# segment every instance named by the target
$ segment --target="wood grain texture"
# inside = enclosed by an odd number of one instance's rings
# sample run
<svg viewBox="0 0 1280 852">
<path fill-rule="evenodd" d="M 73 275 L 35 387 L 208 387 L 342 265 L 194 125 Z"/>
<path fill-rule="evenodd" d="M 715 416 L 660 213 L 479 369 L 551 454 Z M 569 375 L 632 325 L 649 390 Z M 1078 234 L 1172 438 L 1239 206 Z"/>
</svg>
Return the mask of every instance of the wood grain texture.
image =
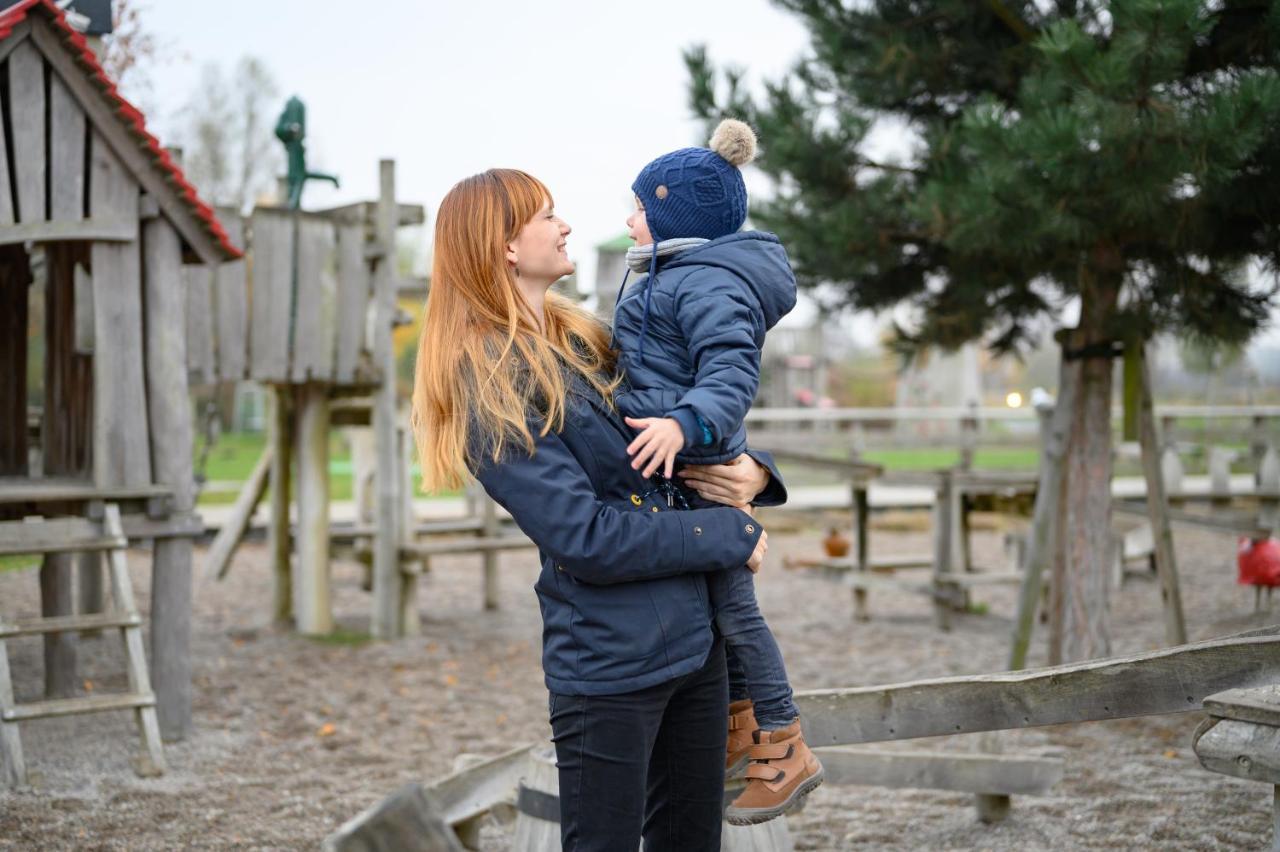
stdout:
<svg viewBox="0 0 1280 852">
<path fill-rule="evenodd" d="M 13 143 L 12 162 L 17 194 L 17 221 L 25 223 L 46 221 L 46 172 L 48 167 L 45 142 L 47 98 L 44 73 L 44 60 L 34 44 L 26 41 L 14 49 L 9 58 L 9 102 Z"/>
</svg>

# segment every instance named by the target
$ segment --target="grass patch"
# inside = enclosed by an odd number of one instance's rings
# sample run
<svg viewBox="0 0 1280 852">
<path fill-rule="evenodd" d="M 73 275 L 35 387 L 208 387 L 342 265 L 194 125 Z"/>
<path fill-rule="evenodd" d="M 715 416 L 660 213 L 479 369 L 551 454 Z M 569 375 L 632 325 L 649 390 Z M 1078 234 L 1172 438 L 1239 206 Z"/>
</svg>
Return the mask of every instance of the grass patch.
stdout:
<svg viewBox="0 0 1280 852">
<path fill-rule="evenodd" d="M 368 632 L 347 629 L 340 627 L 336 627 L 331 634 L 320 636 L 312 636 L 306 637 L 313 641 L 324 645 L 342 647 L 361 647 L 371 641 L 371 636 Z"/>
<path fill-rule="evenodd" d="M 954 467 L 959 464 L 961 456 L 959 449 L 939 448 L 889 449 L 868 451 L 862 455 L 868 461 L 881 465 L 891 470 L 930 470 Z M 999 469 L 1036 470 L 1039 462 L 1039 451 L 1033 448 L 979 448 L 974 455 L 973 468 L 983 470 Z"/>
<path fill-rule="evenodd" d="M 28 555 L 11 555 L 9 556 L 0 556 L 0 572 L 13 571 L 20 571 L 39 567 L 41 561 L 39 557 Z"/>
</svg>

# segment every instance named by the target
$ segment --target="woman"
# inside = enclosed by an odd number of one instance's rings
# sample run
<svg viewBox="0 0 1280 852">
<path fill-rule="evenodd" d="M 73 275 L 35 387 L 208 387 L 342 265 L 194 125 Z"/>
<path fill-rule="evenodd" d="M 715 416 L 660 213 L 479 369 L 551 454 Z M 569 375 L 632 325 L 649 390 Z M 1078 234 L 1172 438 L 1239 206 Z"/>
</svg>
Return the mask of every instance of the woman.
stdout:
<svg viewBox="0 0 1280 852">
<path fill-rule="evenodd" d="M 543 617 L 543 664 L 559 773 L 563 849 L 636 851 L 642 835 L 649 850 L 719 850 L 728 700 L 723 645 L 713 634 L 704 574 L 746 565 L 758 570 L 768 538 L 750 514 L 735 506 L 782 502 L 786 494 L 766 455 L 761 463 L 745 458 L 692 471 L 685 481 L 704 496 L 731 506 L 672 512 L 670 491 L 631 468 L 626 448 L 633 438 L 612 406 L 614 361 L 603 325 L 548 289 L 574 268 L 564 247 L 571 228 L 555 215 L 550 194 L 539 181 L 517 170 L 492 170 L 459 182 L 443 200 L 437 215 L 432 281 L 418 353 L 413 420 L 427 489 L 455 488 L 473 474 L 540 548 L 543 568 L 535 585 Z"/>
</svg>

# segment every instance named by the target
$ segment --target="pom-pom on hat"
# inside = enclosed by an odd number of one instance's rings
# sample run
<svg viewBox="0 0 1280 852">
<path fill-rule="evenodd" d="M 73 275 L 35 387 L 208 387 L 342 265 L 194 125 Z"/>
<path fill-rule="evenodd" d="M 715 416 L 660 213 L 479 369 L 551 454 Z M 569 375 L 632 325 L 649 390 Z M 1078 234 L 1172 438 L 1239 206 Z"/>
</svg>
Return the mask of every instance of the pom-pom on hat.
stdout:
<svg viewBox="0 0 1280 852">
<path fill-rule="evenodd" d="M 747 195 L 740 167 L 752 161 L 756 150 L 756 136 L 748 125 L 735 119 L 726 119 L 718 125 L 707 148 L 683 148 L 661 156 L 645 166 L 631 187 L 644 206 L 649 230 L 656 242 L 668 239 L 697 237 L 711 240 L 736 232 L 743 226 L 747 212 Z"/>
</svg>

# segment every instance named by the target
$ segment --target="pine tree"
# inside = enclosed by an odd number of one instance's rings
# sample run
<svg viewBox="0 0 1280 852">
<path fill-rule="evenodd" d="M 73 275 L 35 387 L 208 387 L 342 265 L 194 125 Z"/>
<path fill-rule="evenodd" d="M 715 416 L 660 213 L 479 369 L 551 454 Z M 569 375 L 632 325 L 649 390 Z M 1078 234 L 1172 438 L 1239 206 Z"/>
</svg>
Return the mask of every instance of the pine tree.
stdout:
<svg viewBox="0 0 1280 852">
<path fill-rule="evenodd" d="M 1264 324 L 1275 299 L 1280 237 L 1280 3 L 1267 0 L 864 0 L 776 0 L 807 24 L 812 49 L 785 79 L 766 83 L 759 97 L 745 92 L 740 69 L 716 70 L 701 47 L 687 51 L 692 109 L 710 123 L 725 115 L 743 117 L 758 129 L 763 150 L 757 164 L 776 182 L 777 194 L 752 209 L 755 222 L 778 233 L 791 253 L 802 285 L 838 292 L 841 307 L 877 310 L 907 303 L 915 320 L 896 331 L 903 353 L 980 339 L 997 352 L 1015 352 L 1033 343 L 1070 301 L 1078 300 L 1079 321 L 1057 334 L 1064 353 L 1060 393 L 1074 415 L 1065 466 L 1065 517 L 1061 535 L 1063 658 L 1076 659 L 1109 654 L 1106 590 L 1110 521 L 1112 363 L 1124 340 L 1165 332 L 1230 344 L 1243 342 Z M 899 162 L 876 162 L 864 155 L 867 134 L 886 119 L 909 129 L 914 149 Z"/>
</svg>

